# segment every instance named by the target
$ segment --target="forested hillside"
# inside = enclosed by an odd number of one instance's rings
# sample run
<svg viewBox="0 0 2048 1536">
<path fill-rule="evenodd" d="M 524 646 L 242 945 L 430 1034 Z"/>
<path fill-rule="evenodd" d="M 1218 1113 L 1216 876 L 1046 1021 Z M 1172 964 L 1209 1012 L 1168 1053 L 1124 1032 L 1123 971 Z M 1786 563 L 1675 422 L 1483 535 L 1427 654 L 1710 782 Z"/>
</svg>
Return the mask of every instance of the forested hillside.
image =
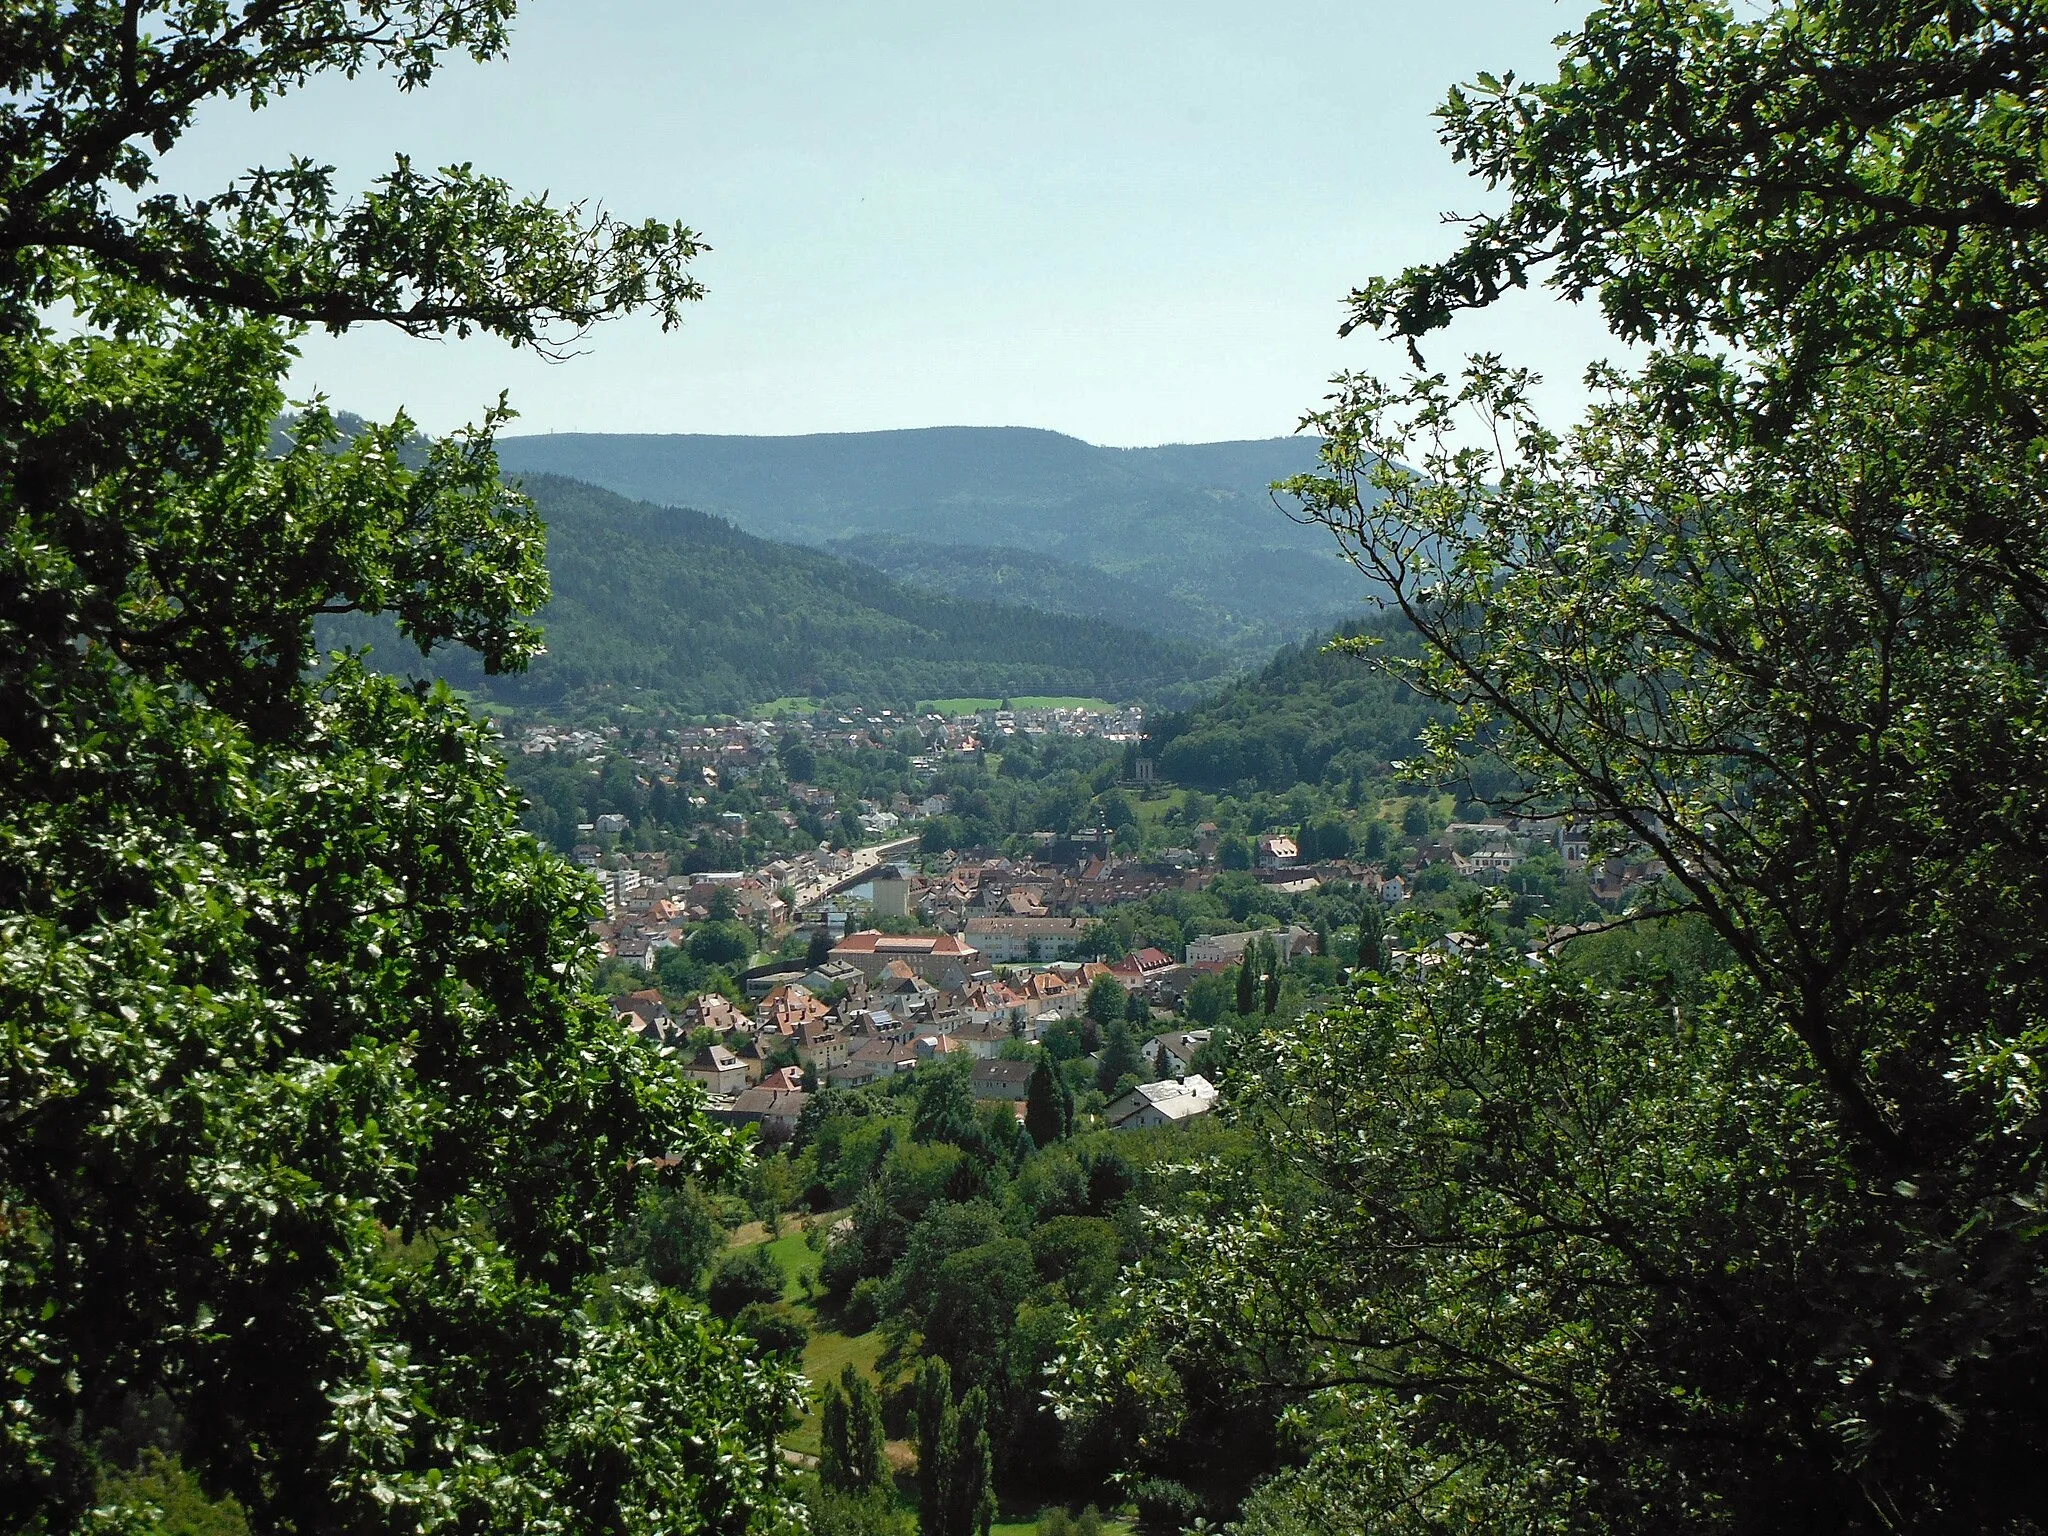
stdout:
<svg viewBox="0 0 2048 1536">
<path fill-rule="evenodd" d="M 1183 712 L 1159 718 L 1150 738 L 1164 778 L 1213 791 L 1245 785 L 1278 792 L 1298 782 L 1320 780 L 1332 771 L 1378 776 L 1393 762 L 1414 755 L 1419 731 L 1438 713 L 1403 682 L 1363 656 L 1328 650 L 1325 638 L 1284 649 L 1256 676 L 1231 684 L 1210 700 Z M 1412 654 L 1413 644 L 1397 623 L 1375 619 L 1344 632 L 1372 635 L 1398 654 Z"/>
<path fill-rule="evenodd" d="M 946 591 L 959 590 L 944 573 L 954 546 L 1022 549 L 1121 578 L 1153 600 L 1175 604 L 1193 625 L 1185 636 L 1205 645 L 1267 648 L 1339 622 L 1359 611 L 1364 588 L 1356 572 L 1337 558 L 1328 540 L 1290 520 L 1267 491 L 1273 481 L 1314 467 L 1316 443 L 1306 438 L 1124 449 L 1102 448 L 1053 432 L 1014 428 L 939 428 L 927 430 L 781 437 L 567 434 L 505 439 L 500 460 L 509 472 L 565 474 L 630 496 L 718 513 L 757 535 L 858 549 L 869 540 L 913 541 L 936 563 L 903 574 Z"/>
<path fill-rule="evenodd" d="M 1234 658 L 1254 665 L 1270 656 L 1276 637 L 1273 627 L 1261 621 L 1246 621 L 1204 596 L 1166 594 L 1141 585 L 1137 580 L 1023 548 L 986 545 L 941 544 L 906 535 L 876 535 L 833 541 L 822 547 L 844 558 L 872 564 L 904 584 L 972 600 L 1016 603 L 1055 612 L 1081 615 L 1185 642 L 1194 636 L 1218 646 Z"/>
<path fill-rule="evenodd" d="M 876 570 L 809 549 L 755 538 L 716 516 L 636 502 L 572 479 L 534 475 L 524 481 L 547 524 L 553 599 L 540 617 L 548 650 L 525 675 L 486 679 L 467 656 L 436 655 L 449 679 L 508 703 L 555 703 L 635 689 L 691 712 L 732 712 L 785 696 L 855 696 L 873 703 L 965 695 L 1050 694 L 1132 699 L 1183 688 L 1221 670 L 1220 657 L 1126 627 L 1009 604 L 967 601 L 905 589 Z"/>
</svg>

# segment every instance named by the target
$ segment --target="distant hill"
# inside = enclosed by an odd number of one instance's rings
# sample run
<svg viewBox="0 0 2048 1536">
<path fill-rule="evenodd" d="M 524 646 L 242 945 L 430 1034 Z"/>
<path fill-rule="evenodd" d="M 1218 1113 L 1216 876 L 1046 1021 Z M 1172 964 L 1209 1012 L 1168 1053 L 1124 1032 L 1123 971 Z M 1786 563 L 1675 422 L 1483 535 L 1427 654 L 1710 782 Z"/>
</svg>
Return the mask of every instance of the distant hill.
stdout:
<svg viewBox="0 0 2048 1536">
<path fill-rule="evenodd" d="M 1055 614 L 1015 604 L 963 600 L 906 588 L 876 569 L 812 549 L 753 537 L 720 517 L 636 501 L 569 478 L 527 473 L 522 481 L 547 521 L 553 600 L 542 616 L 548 651 L 523 677 L 487 679 L 467 655 L 434 659 L 449 680 L 509 704 L 561 703 L 638 692 L 691 712 L 733 713 L 785 696 L 850 696 L 876 703 L 956 696 L 1075 695 L 1125 700 L 1187 697 L 1225 665 L 1217 653 L 1093 618 Z M 343 627 L 329 632 L 337 640 L 375 643 L 373 630 Z"/>
<path fill-rule="evenodd" d="M 1226 648 L 1243 633 L 1226 613 L 1202 601 L 1154 591 L 1129 578 L 1024 549 L 1000 546 L 939 544 L 907 535 L 879 534 L 833 541 L 821 546 L 833 554 L 872 565 L 904 584 L 976 601 L 998 601 L 1090 617 L 1168 637 L 1224 635 Z M 1247 642 L 1262 660 L 1271 647 L 1261 634 Z"/>
<path fill-rule="evenodd" d="M 1367 658 L 1326 651 L 1327 636 L 1282 650 L 1258 675 L 1236 681 L 1192 709 L 1153 720 L 1148 737 L 1162 776 L 1178 783 L 1221 792 L 1247 784 L 1279 792 L 1298 782 L 1359 773 L 1370 779 L 1384 773 L 1390 763 L 1415 755 L 1421 729 L 1442 714 Z M 1415 639 L 1396 616 L 1381 615 L 1344 632 L 1371 633 L 1396 654 L 1414 654 Z"/>
<path fill-rule="evenodd" d="M 1100 572 L 1128 584 L 1135 598 L 1122 621 L 1247 655 L 1335 624 L 1364 607 L 1365 582 L 1337 556 L 1327 533 L 1291 522 L 1266 491 L 1271 481 L 1314 466 L 1317 444 L 1302 438 L 1125 449 L 1098 447 L 1054 432 L 1015 428 L 935 428 L 904 431 L 783 437 L 566 434 L 499 439 L 498 454 L 508 473 L 568 475 L 655 503 L 717 512 L 752 533 L 855 552 L 874 540 L 873 559 L 910 581 L 952 593 L 971 590 L 975 565 L 956 546 L 1011 552 Z M 1097 597 L 1068 602 L 1076 611 L 1094 612 Z"/>
</svg>

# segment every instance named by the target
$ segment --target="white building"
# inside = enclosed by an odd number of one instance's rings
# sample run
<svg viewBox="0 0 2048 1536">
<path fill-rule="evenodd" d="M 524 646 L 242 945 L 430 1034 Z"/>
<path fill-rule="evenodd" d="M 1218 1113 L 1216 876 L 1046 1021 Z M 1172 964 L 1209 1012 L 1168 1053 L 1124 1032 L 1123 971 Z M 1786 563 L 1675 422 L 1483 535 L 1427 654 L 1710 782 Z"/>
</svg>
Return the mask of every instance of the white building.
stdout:
<svg viewBox="0 0 2048 1536">
<path fill-rule="evenodd" d="M 1218 1091 L 1201 1075 L 1192 1075 L 1180 1080 L 1140 1084 L 1107 1106 L 1104 1112 L 1106 1125 L 1115 1130 L 1131 1130 L 1183 1123 L 1210 1113 L 1215 1107 Z"/>
</svg>

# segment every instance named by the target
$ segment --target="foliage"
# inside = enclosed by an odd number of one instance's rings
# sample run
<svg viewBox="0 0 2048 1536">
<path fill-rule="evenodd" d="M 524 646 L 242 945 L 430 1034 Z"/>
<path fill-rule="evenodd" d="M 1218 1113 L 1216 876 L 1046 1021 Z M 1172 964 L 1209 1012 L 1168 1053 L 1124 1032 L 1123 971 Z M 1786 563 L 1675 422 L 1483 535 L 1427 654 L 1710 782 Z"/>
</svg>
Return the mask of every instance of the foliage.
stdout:
<svg viewBox="0 0 2048 1536">
<path fill-rule="evenodd" d="M 1091 984 L 1086 1001 L 1086 1009 L 1089 1017 L 1099 1029 L 1108 1030 L 1112 1024 L 1123 1019 L 1127 1002 L 1126 990 L 1114 976 L 1100 974 Z"/>
<path fill-rule="evenodd" d="M 837 1383 L 828 1382 L 822 1392 L 823 1448 L 819 1470 L 820 1480 L 829 1491 L 855 1494 L 890 1486 L 890 1475 L 885 1453 L 885 1434 L 881 1401 L 871 1381 L 850 1363 Z"/>
<path fill-rule="evenodd" d="M 916 1423 L 920 1530 L 927 1536 L 986 1536 L 996 1510 L 986 1399 L 980 1388 L 970 1390 L 958 1404 L 954 1401 L 951 1374 L 944 1360 L 928 1358 L 921 1363 L 916 1380 Z"/>
<path fill-rule="evenodd" d="M 721 1317 L 734 1318 L 748 1305 L 776 1302 L 782 1297 L 785 1276 L 764 1242 L 729 1252 L 714 1266 L 705 1294 L 713 1311 Z"/>
<path fill-rule="evenodd" d="M 317 615 L 378 614 L 423 647 L 468 646 L 493 675 L 517 670 L 539 643 L 526 616 L 547 597 L 538 518 L 496 475 L 490 412 L 482 429 L 422 445 L 403 417 L 347 438 L 317 405 L 274 442 L 296 323 L 387 322 L 418 333 L 485 331 L 544 349 L 615 311 L 648 307 L 670 322 L 693 294 L 690 231 L 555 208 L 462 167 L 427 176 L 404 161 L 353 202 L 307 160 L 193 200 L 152 186 L 157 167 L 201 112 L 272 99 L 334 69 L 424 85 L 447 53 L 498 54 L 510 4 L 15 6 L 0 24 L 0 250 L 0 641 L 0 1077 L 0 1362 L 9 1376 L 0 1494 L 15 1523 L 70 1530 L 97 1499 L 103 1434 L 158 1401 L 183 1468 L 262 1526 L 410 1530 L 554 1520 L 561 1526 L 785 1527 L 790 1514 L 773 1437 L 792 1388 L 676 1297 L 606 1277 L 659 1154 L 676 1178 L 730 1163 L 673 1068 L 634 1051 L 585 992 L 590 884 L 524 838 L 490 738 L 446 691 L 399 686 L 341 660 L 309 676 Z"/>
<path fill-rule="evenodd" d="M 1058 1072 L 1056 1059 L 1049 1054 L 1040 1052 L 1027 1089 L 1025 1128 L 1036 1146 L 1045 1147 L 1069 1134 L 1072 1128 L 1074 1110 L 1072 1094 Z"/>
<path fill-rule="evenodd" d="M 1546 265 L 1567 293 L 1595 288 L 1616 331 L 1658 344 L 1633 378 L 1604 371 L 1585 422 L 1559 437 L 1532 417 L 1526 376 L 1482 358 L 1457 381 L 1344 379 L 1324 414 L 1325 471 L 1292 487 L 1396 606 L 1419 645 L 1387 670 L 1442 707 L 1423 774 L 1492 780 L 1482 799 L 1589 824 L 1597 852 L 1643 849 L 1669 873 L 1637 916 L 1684 912 L 1685 922 L 1538 968 L 1482 957 L 1373 987 L 1358 1005 L 1247 1042 L 1233 1092 L 1274 1162 L 1267 1188 L 1238 1190 L 1172 1244 L 1183 1270 L 1139 1326 L 1076 1372 L 1107 1396 L 1222 1361 L 1297 1398 L 1314 1454 L 1253 1502 L 1248 1530 L 1333 1518 L 1376 1528 L 2036 1530 L 2048 1489 L 2032 1385 L 2046 1368 L 2038 1319 L 2048 1293 L 2040 1068 L 2048 1028 L 2040 806 L 2048 802 L 2048 658 L 2037 219 L 2048 17 L 2036 5 L 1727 7 L 1617 0 L 1565 39 L 1554 83 L 1483 80 L 1444 109 L 1446 140 L 1510 196 L 1447 260 L 1360 291 L 1357 317 L 1416 338 Z"/>
<path fill-rule="evenodd" d="M 782 1309 L 757 1301 L 743 1306 L 733 1320 L 736 1331 L 746 1336 L 765 1352 L 798 1355 L 810 1338 L 810 1331 L 801 1319 Z"/>
<path fill-rule="evenodd" d="M 873 1489 L 860 1494 L 837 1493 L 812 1480 L 805 1488 L 806 1513 L 811 1536 L 916 1536 L 915 1518 L 897 1502 L 893 1489 Z"/>
<path fill-rule="evenodd" d="M 161 1451 L 152 1448 L 145 1450 L 134 1470 L 110 1470 L 103 1478 L 97 1502 L 115 1527 L 131 1524 L 147 1529 L 155 1536 L 248 1536 L 248 1523 L 240 1505 L 231 1498 L 217 1501 L 207 1498 L 197 1479 Z"/>
<path fill-rule="evenodd" d="M 850 696 L 906 708 L 920 698 L 990 690 L 1133 698 L 1219 671 L 1216 657 L 1186 645 L 1107 623 L 915 591 L 816 550 L 752 537 L 718 516 L 632 501 L 577 481 L 533 474 L 520 483 L 547 518 L 552 601 L 542 615 L 550 633 L 547 655 L 518 677 L 485 677 L 453 658 L 441 667 L 448 680 L 514 706 L 577 707 L 629 688 L 640 705 L 663 704 L 686 713 L 735 712 L 783 696 Z M 348 639 L 374 643 L 379 664 L 418 670 L 419 656 L 368 629 L 348 630 Z"/>
<path fill-rule="evenodd" d="M 1097 1086 L 1106 1095 L 1112 1094 L 1123 1079 L 1142 1071 L 1144 1063 L 1128 1024 L 1121 1018 L 1109 1025 L 1097 1070 Z"/>
<path fill-rule="evenodd" d="M 1150 745 L 1158 754 L 1160 774 L 1176 782 L 1214 791 L 1260 787 L 1282 791 L 1297 783 L 1348 776 L 1354 768 L 1375 777 L 1409 755 L 1420 729 L 1437 712 L 1407 685 L 1342 649 L 1313 646 L 1284 648 L 1258 673 L 1184 713 L 1160 716 L 1150 724 Z M 1405 651 L 1411 647 L 1398 626 L 1378 620 L 1339 633 L 1366 636 Z M 1247 843 L 1230 841 L 1225 867 L 1250 868 L 1252 854 Z"/>
<path fill-rule="evenodd" d="M 681 1290 L 693 1290 L 706 1265 L 725 1243 L 726 1232 L 710 1202 L 694 1184 L 650 1190 L 642 1196 L 636 1219 L 626 1240 L 625 1255 L 650 1279 L 663 1286 Z"/>
</svg>

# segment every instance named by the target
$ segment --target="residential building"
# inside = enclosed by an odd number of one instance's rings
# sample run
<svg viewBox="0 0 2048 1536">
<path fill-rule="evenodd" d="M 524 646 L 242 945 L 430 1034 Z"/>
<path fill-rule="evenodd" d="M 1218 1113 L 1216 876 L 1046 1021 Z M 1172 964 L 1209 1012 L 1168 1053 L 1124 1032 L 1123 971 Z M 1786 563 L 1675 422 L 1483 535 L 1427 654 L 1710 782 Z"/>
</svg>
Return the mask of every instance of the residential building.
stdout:
<svg viewBox="0 0 2048 1536">
<path fill-rule="evenodd" d="M 1164 1034 L 1147 1041 L 1140 1048 L 1140 1054 L 1155 1071 L 1176 1078 L 1184 1078 L 1192 1071 L 1196 1055 L 1214 1037 L 1211 1030 L 1201 1029 Z"/>
<path fill-rule="evenodd" d="M 956 935 L 897 936 L 868 931 L 846 935 L 830 952 L 830 960 L 852 965 L 873 983 L 892 962 L 900 962 L 917 975 L 942 990 L 961 990 L 983 961 L 979 951 Z"/>
<path fill-rule="evenodd" d="M 1000 964 L 1051 961 L 1070 957 L 1081 941 L 1086 924 L 1081 918 L 1019 915 L 1005 916 L 978 916 L 967 918 L 963 938 L 980 952 L 989 963 Z M 1026 896 L 1024 892 L 1012 892 L 1012 898 Z"/>
<path fill-rule="evenodd" d="M 1178 1081 L 1164 1081 L 1140 1084 L 1107 1106 L 1104 1112 L 1105 1122 L 1112 1130 L 1131 1130 L 1184 1123 L 1213 1111 L 1217 1097 L 1216 1089 L 1200 1075 L 1191 1075 Z"/>
<path fill-rule="evenodd" d="M 1027 1098 L 1031 1079 L 1036 1067 L 1031 1062 L 990 1059 L 976 1061 L 971 1071 L 971 1090 L 974 1098 L 981 1100 L 993 1099 L 1021 1102 Z"/>
<path fill-rule="evenodd" d="M 763 1086 L 748 1089 L 738 1094 L 727 1107 L 714 1106 L 710 1111 L 713 1116 L 738 1125 L 758 1125 L 764 1142 L 786 1141 L 794 1132 L 808 1095 L 801 1090 L 779 1089 Z"/>
<path fill-rule="evenodd" d="M 1267 835 L 1259 837 L 1257 845 L 1257 860 L 1261 868 L 1274 869 L 1291 867 L 1299 861 L 1299 848 L 1294 839 L 1283 835 Z"/>
<path fill-rule="evenodd" d="M 1284 928 L 1246 931 L 1208 936 L 1188 941 L 1187 960 L 1191 965 L 1220 963 L 1230 965 L 1241 963 L 1244 952 L 1254 941 L 1263 940 L 1271 943 L 1283 964 L 1300 954 L 1313 952 L 1317 943 L 1314 931 L 1298 925 L 1290 925 Z"/>
<path fill-rule="evenodd" d="M 710 1093 L 722 1095 L 740 1093 L 747 1086 L 747 1067 L 741 1059 L 723 1045 L 711 1044 L 700 1049 L 684 1069 L 685 1075 L 704 1086 Z"/>
</svg>

